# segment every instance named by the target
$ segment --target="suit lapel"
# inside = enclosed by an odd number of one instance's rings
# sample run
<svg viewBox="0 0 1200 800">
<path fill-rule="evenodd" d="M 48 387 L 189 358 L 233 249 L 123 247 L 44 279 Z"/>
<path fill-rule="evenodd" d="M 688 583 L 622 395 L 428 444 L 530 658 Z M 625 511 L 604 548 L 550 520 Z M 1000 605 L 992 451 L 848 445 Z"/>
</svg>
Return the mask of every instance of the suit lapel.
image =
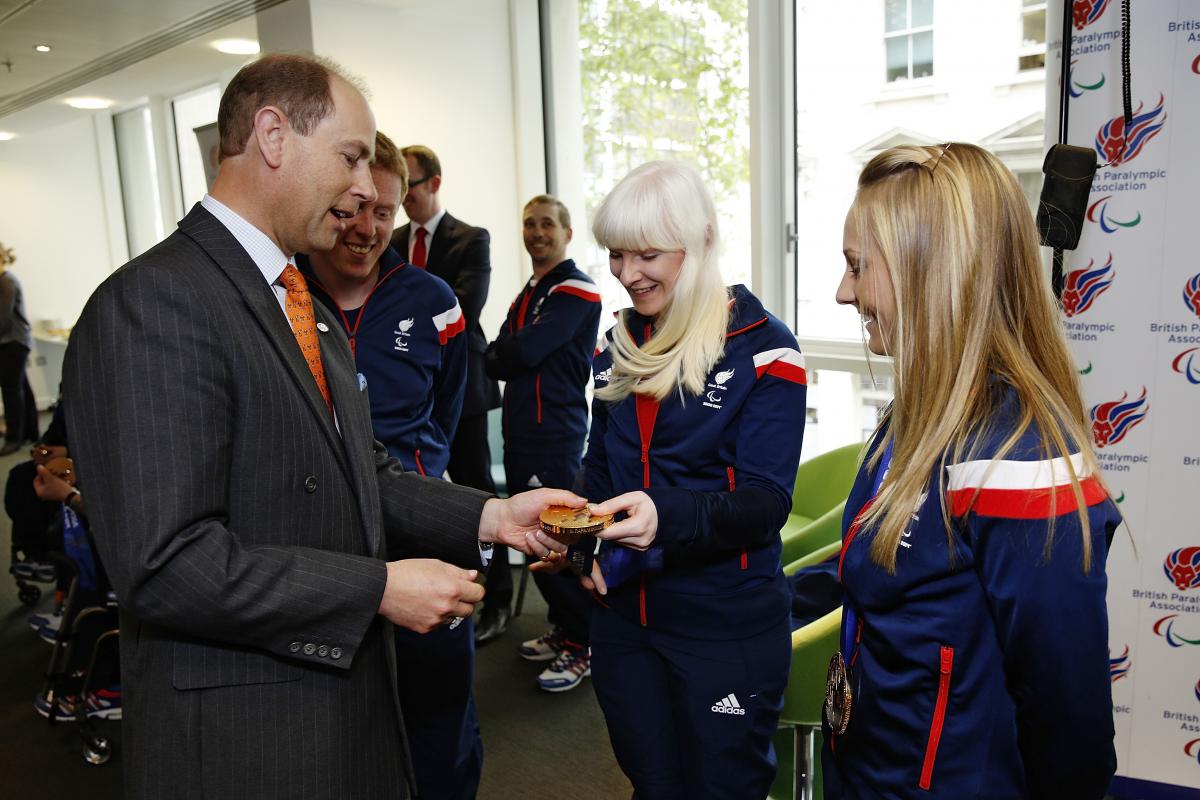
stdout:
<svg viewBox="0 0 1200 800">
<path fill-rule="evenodd" d="M 379 503 L 372 490 L 375 485 L 374 456 L 369 444 L 374 440 L 369 405 L 362 392 L 353 357 L 344 341 L 340 342 L 339 324 L 324 305 L 318 304 L 315 308 L 317 318 L 329 329 L 319 334 L 323 362 L 341 433 L 341 437 L 361 509 L 364 535 L 368 554 L 381 555 L 380 533 L 382 522 L 378 515 Z"/>
<path fill-rule="evenodd" d="M 397 250 L 405 261 L 408 261 L 409 255 L 409 240 L 411 228 L 411 223 L 408 223 L 396 230 L 391 240 L 391 246 Z"/>
<path fill-rule="evenodd" d="M 348 477 L 352 477 L 342 443 L 325 402 L 318 389 L 289 324 L 274 294 L 253 260 L 224 225 L 198 203 L 179 225 L 180 230 L 203 248 L 234 285 L 279 356 L 280 360 L 303 396 L 334 451 L 338 460 Z M 322 357 L 326 355 L 326 345 L 322 342 Z"/>
<path fill-rule="evenodd" d="M 435 230 L 427 260 L 427 265 L 431 270 L 438 270 L 444 264 L 446 253 L 453 241 L 454 232 L 458 221 L 447 212 L 443 216 Z M 433 274 L 441 275 L 437 271 Z"/>
</svg>

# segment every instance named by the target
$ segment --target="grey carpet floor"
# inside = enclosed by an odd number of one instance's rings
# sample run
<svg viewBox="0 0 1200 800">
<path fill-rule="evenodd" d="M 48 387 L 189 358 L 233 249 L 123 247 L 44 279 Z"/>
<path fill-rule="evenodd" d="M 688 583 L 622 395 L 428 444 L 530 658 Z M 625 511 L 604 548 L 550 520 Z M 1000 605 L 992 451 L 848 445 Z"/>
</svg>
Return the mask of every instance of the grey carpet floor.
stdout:
<svg viewBox="0 0 1200 800">
<path fill-rule="evenodd" d="M 570 693 L 550 694 L 537 689 L 534 678 L 543 666 L 525 662 L 515 652 L 520 641 L 540 635 L 546 628 L 544 603 L 531 580 L 523 614 L 512 621 L 506 635 L 478 650 L 475 686 L 485 750 L 484 772 L 478 797 L 482 800 L 585 798 L 629 798 L 631 787 L 615 763 L 605 726 L 589 681 Z M 115 756 L 104 766 L 91 766 L 82 759 L 80 734 L 74 724 L 50 725 L 33 710 L 33 699 L 40 689 L 51 650 L 26 625 L 29 613 L 48 611 L 53 603 L 49 591 L 33 610 L 20 604 L 8 570 L 10 559 L 10 524 L 7 515 L 0 514 L 0 797 L 107 800 L 122 798 L 120 722 L 99 722 L 96 729 L 114 742 Z M 28 456 L 20 453 L 0 460 L 0 477 L 7 478 L 9 468 Z"/>
</svg>

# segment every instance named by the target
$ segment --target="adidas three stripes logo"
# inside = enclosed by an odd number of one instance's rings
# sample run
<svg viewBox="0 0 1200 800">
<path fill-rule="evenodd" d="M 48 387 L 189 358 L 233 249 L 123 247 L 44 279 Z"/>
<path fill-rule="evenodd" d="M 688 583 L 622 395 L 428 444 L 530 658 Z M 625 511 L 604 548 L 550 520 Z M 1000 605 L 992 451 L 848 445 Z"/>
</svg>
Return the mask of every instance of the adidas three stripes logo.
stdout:
<svg viewBox="0 0 1200 800">
<path fill-rule="evenodd" d="M 739 703 L 734 693 L 731 693 L 713 705 L 710 709 L 716 713 L 736 715 L 745 715 L 746 711 Z"/>
</svg>

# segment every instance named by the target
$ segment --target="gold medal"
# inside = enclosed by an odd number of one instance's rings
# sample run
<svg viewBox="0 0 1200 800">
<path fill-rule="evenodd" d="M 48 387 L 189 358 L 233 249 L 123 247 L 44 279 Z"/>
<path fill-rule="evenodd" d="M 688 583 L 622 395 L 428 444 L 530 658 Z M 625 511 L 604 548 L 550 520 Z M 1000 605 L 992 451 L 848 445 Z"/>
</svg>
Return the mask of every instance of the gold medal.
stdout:
<svg viewBox="0 0 1200 800">
<path fill-rule="evenodd" d="M 843 735 L 848 728 L 853 702 L 846 666 L 841 653 L 837 652 L 831 659 L 828 670 L 824 712 L 825 720 L 834 735 Z"/>
</svg>

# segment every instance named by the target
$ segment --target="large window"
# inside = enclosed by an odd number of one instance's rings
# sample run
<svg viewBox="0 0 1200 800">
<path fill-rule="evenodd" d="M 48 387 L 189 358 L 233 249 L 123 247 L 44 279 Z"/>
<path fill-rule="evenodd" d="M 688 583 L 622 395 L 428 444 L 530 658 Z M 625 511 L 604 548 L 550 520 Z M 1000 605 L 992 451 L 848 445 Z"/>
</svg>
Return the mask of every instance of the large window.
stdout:
<svg viewBox="0 0 1200 800">
<path fill-rule="evenodd" d="M 1040 69 L 1045 68 L 1046 46 L 1046 2 L 1042 0 L 1022 0 L 1021 21 L 1021 42 L 1018 54 L 1018 66 L 1021 71 Z"/>
<path fill-rule="evenodd" d="M 889 82 L 927 77 L 933 75 L 933 0 L 885 0 L 884 39 L 886 54 L 886 75 Z"/>
<path fill-rule="evenodd" d="M 679 159 L 697 166 L 716 201 L 721 238 L 721 269 L 727 283 L 751 283 L 751 230 L 749 185 L 749 97 L 747 0 L 673 0 L 664 3 L 641 0 L 579 0 L 578 19 L 582 98 L 583 183 L 586 220 L 590 220 L 603 197 L 631 168 L 652 159 Z M 628 298 L 608 273 L 607 255 L 592 245 L 585 266 L 601 283 L 608 306 L 628 306 Z M 574 226 L 578 238 L 586 225 Z"/>
<path fill-rule="evenodd" d="M 797 3 L 795 27 L 796 88 L 796 332 L 819 383 L 810 385 L 809 405 L 818 424 L 806 437 L 804 458 L 867 436 L 892 395 L 888 359 L 866 357 L 860 318 L 853 308 L 837 305 L 834 296 L 845 267 L 841 249 L 844 218 L 853 198 L 858 174 L 869 159 L 887 147 L 904 143 L 932 145 L 954 140 L 972 142 L 988 148 L 1013 169 L 1032 204 L 1040 188 L 1045 106 L 1044 82 L 1036 72 L 1019 76 L 1013 68 L 1027 43 L 1015 36 L 981 36 L 979 31 L 1014 30 L 1017 10 L 1026 8 L 1013 0 L 979 0 L 968 7 L 944 3 L 938 18 L 939 70 L 932 71 L 933 0 L 886 0 L 882 2 L 849 4 Z M 884 52 L 863 31 L 887 31 Z M 1044 3 L 1040 15 L 1022 16 L 1045 26 Z M 923 76 L 927 79 L 901 87 L 898 80 Z M 892 82 L 881 86 L 881 73 Z"/>
</svg>

